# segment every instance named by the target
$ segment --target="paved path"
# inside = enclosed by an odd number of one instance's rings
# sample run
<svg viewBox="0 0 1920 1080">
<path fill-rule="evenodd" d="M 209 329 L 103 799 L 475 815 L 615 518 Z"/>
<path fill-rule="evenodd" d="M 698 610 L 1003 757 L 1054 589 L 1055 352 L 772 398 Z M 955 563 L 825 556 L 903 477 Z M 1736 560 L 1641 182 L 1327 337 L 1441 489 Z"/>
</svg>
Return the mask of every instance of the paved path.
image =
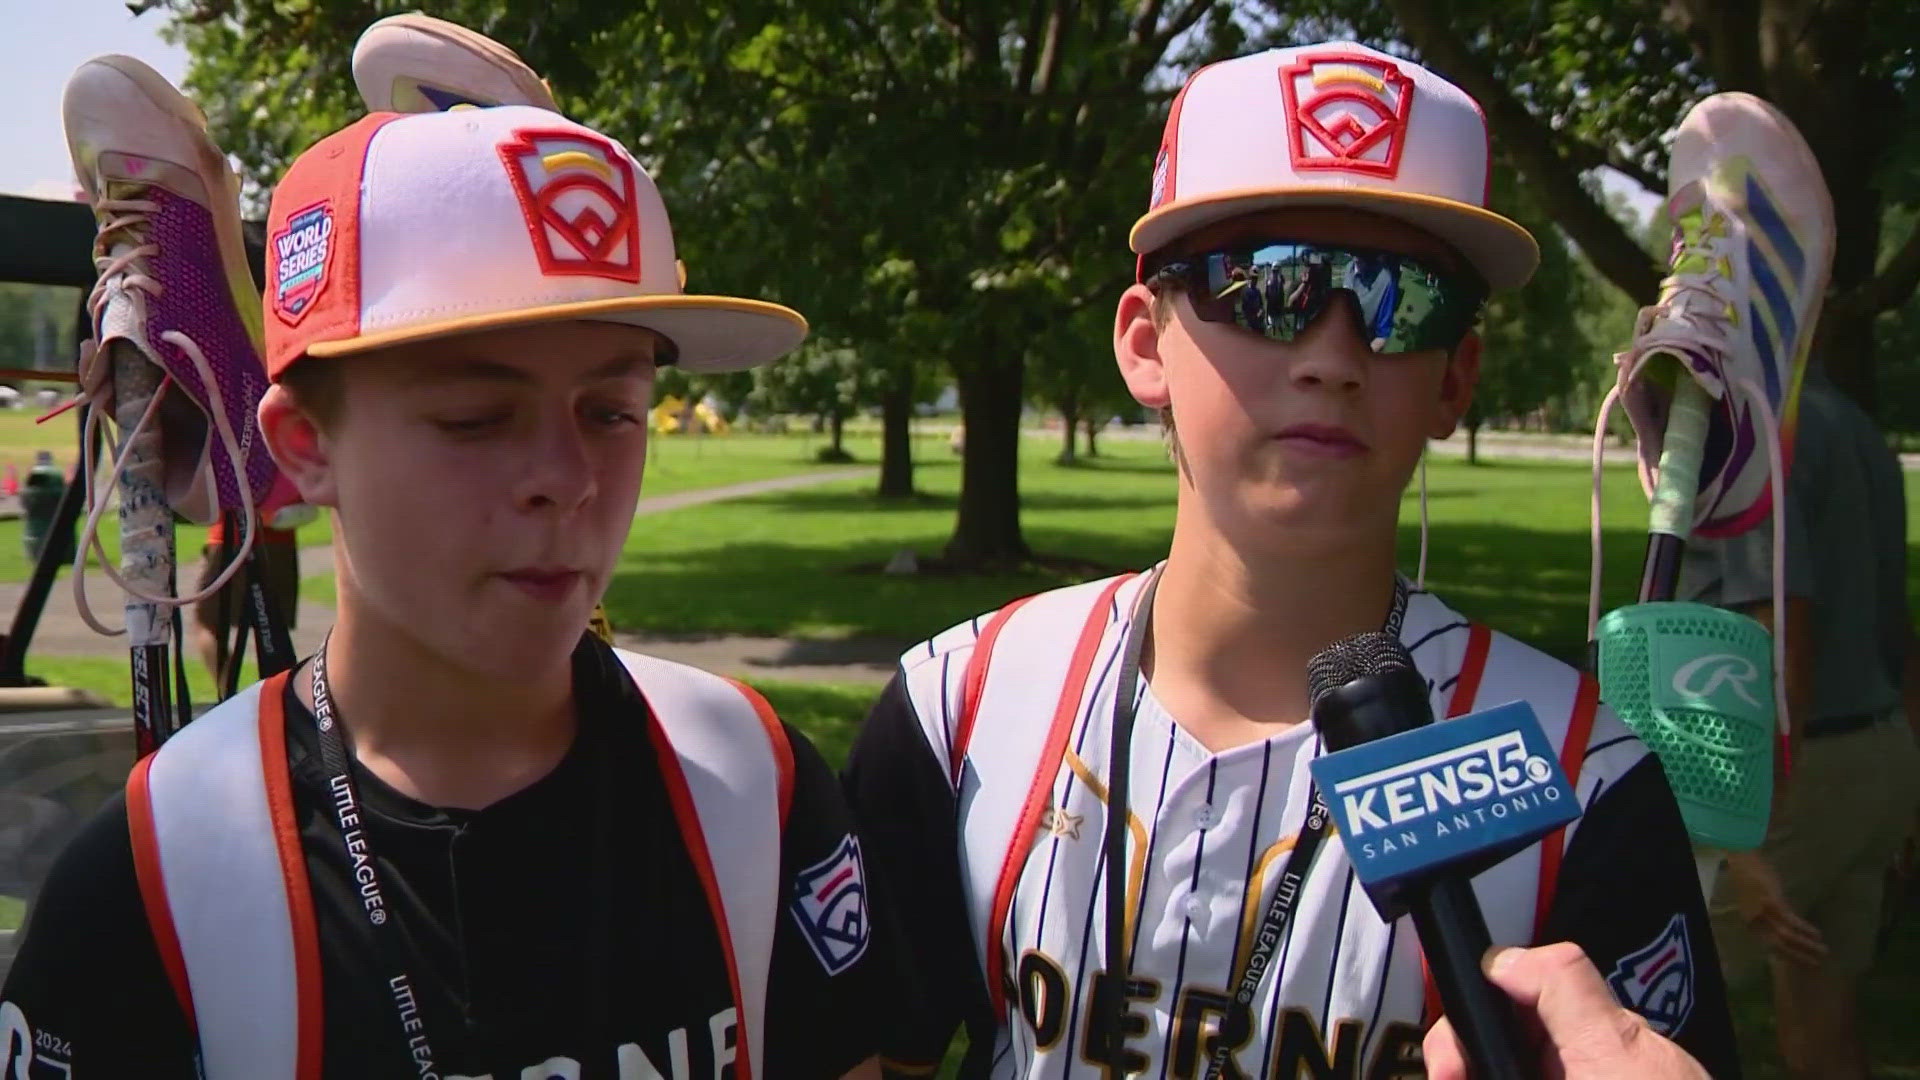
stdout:
<svg viewBox="0 0 1920 1080">
<path fill-rule="evenodd" d="M 868 640 L 831 641 L 732 636 L 656 638 L 619 634 L 620 645 L 734 676 L 852 682 L 885 681 L 906 642 Z M 28 671 L 32 671 L 32 656 L 124 656 L 124 639 L 102 637 L 86 626 L 77 613 L 70 574 L 63 574 L 54 585 L 29 648 Z M 872 475 L 872 467 L 820 471 L 640 499 L 635 516 Z M 304 655 L 317 649 L 334 618 L 332 605 L 302 599 L 293 636 L 296 650 Z M 112 628 L 122 624 L 121 595 L 109 579 L 96 570 L 88 575 L 88 599 L 98 619 Z M 301 549 L 303 577 L 333 572 L 332 548 L 323 546 Z M 26 590 L 26 582 L 0 583 L 0 612 L 11 613 Z"/>
<path fill-rule="evenodd" d="M 635 517 L 711 503 L 814 486 L 833 481 L 874 475 L 877 467 L 860 467 L 811 472 L 708 488 L 695 489 L 662 496 L 642 497 L 636 504 Z M 303 547 L 299 552 L 302 577 L 333 573 L 334 567 L 332 547 L 323 545 Z"/>
</svg>

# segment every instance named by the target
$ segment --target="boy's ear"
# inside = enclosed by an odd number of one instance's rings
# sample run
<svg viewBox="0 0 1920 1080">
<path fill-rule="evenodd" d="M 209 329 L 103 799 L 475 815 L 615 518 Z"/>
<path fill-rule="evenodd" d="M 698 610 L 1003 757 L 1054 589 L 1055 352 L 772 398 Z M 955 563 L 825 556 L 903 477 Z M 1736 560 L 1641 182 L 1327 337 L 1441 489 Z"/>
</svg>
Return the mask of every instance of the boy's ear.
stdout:
<svg viewBox="0 0 1920 1080">
<path fill-rule="evenodd" d="M 1161 328 L 1154 319 L 1154 294 L 1143 285 L 1135 283 L 1122 294 L 1117 308 L 1114 333 L 1114 347 L 1117 365 L 1132 397 L 1142 405 L 1155 410 L 1168 408 L 1170 401 L 1160 349 Z"/>
<path fill-rule="evenodd" d="M 258 418 L 263 437 L 276 464 L 301 493 L 303 503 L 313 506 L 337 507 L 337 490 L 330 453 L 330 441 L 315 420 L 302 410 L 283 385 L 269 385 L 258 407 Z"/>
<path fill-rule="evenodd" d="M 1428 432 L 1430 439 L 1445 439 L 1451 435 L 1470 406 L 1478 382 L 1482 352 L 1482 342 L 1476 331 L 1469 331 L 1448 357 L 1444 371 L 1433 423 Z"/>
</svg>

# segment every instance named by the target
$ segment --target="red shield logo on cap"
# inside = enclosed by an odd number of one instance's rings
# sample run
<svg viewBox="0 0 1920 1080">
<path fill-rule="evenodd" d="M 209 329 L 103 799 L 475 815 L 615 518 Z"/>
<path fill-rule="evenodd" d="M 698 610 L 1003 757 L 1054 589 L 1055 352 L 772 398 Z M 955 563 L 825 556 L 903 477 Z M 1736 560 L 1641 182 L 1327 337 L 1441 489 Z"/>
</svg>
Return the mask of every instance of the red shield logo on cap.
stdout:
<svg viewBox="0 0 1920 1080">
<path fill-rule="evenodd" d="M 1388 178 L 1396 177 L 1413 95 L 1412 81 L 1391 62 L 1374 57 L 1345 53 L 1303 54 L 1279 71 L 1286 108 L 1292 163 L 1296 170 L 1328 169 L 1349 171 Z"/>
<path fill-rule="evenodd" d="M 519 198 L 538 260 L 545 274 L 595 276 L 636 283 L 641 277 L 639 227 L 635 208 L 636 192 L 635 165 L 609 141 L 579 130 L 521 130 L 498 149 Z"/>
</svg>

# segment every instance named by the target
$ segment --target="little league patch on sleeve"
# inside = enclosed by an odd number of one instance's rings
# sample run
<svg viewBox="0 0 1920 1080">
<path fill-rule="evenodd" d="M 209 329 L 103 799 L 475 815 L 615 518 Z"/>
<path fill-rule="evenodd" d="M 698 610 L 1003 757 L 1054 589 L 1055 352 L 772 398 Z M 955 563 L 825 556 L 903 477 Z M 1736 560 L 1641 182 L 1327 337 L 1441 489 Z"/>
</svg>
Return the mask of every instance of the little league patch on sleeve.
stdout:
<svg viewBox="0 0 1920 1080">
<path fill-rule="evenodd" d="M 863 868 L 858 840 L 849 833 L 829 857 L 796 875 L 790 909 L 806 940 L 829 975 L 837 975 L 851 967 L 864 953 L 871 932 L 866 908 Z"/>
<path fill-rule="evenodd" d="M 1608 977 L 1608 983 L 1623 1006 L 1640 1014 L 1659 1035 L 1671 1037 L 1686 1023 L 1695 1001 L 1695 968 L 1685 916 L 1676 913 L 1656 939 L 1642 948 L 1623 957 Z"/>
</svg>

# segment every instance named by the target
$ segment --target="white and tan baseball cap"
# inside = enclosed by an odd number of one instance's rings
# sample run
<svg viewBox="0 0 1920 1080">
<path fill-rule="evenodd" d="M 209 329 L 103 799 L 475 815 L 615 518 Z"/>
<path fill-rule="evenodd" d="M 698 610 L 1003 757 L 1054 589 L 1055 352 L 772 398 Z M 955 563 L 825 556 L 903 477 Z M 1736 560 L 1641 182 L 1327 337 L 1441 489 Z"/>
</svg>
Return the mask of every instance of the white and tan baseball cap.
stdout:
<svg viewBox="0 0 1920 1080">
<path fill-rule="evenodd" d="M 1144 256 L 1203 226 L 1251 211 L 1280 207 L 1351 207 L 1407 221 L 1447 241 L 1497 290 L 1527 282 L 1539 262 L 1537 242 L 1522 226 L 1486 208 L 1490 183 L 1488 128 L 1478 104 L 1465 92 L 1424 68 L 1351 41 L 1270 50 L 1206 66 L 1192 75 L 1173 102 L 1153 174 L 1149 211 L 1133 226 L 1131 250 Z"/>
<path fill-rule="evenodd" d="M 394 345 L 489 329 L 564 320 L 606 321 L 650 328 L 671 343 L 674 362 L 691 371 L 732 371 L 772 361 L 804 341 L 808 325 L 798 313 L 777 304 L 742 298 L 687 294 L 666 208 L 652 179 L 619 142 L 543 109 L 511 106 L 409 115 L 375 113 L 322 140 L 297 158 L 273 194 L 267 225 L 265 313 L 268 376 L 276 380 L 300 357 L 339 357 Z"/>
</svg>

